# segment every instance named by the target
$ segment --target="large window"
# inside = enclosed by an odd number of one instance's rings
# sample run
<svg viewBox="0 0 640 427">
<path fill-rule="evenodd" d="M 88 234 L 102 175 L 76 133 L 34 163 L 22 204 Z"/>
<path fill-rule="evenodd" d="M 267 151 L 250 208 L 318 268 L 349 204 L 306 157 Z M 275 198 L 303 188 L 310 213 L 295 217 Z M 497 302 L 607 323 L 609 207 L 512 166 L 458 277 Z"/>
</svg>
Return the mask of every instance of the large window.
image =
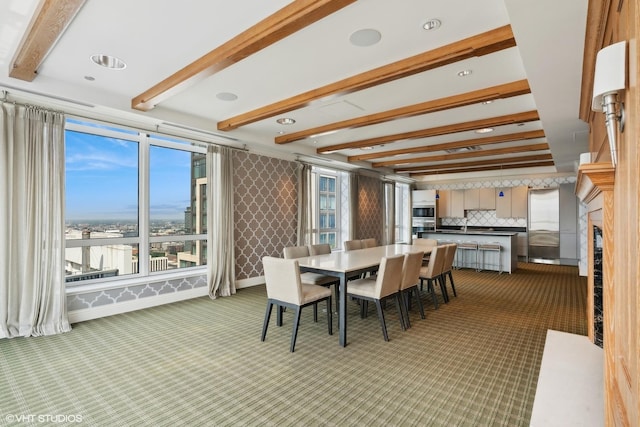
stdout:
<svg viewBox="0 0 640 427">
<path fill-rule="evenodd" d="M 142 132 L 69 119 L 66 126 L 66 206 L 65 211 L 66 233 L 65 272 L 69 285 L 102 278 L 153 274 L 174 269 L 206 265 L 206 190 L 207 186 L 205 148 L 186 141 L 148 135 Z"/>
<path fill-rule="evenodd" d="M 340 176 L 339 172 L 314 167 L 312 171 L 312 183 L 313 213 L 312 224 L 313 230 L 312 243 L 327 243 L 331 245 L 332 249 L 337 249 L 341 241 L 340 218 Z"/>
<path fill-rule="evenodd" d="M 410 201 L 410 185 L 403 183 L 395 183 L 395 242 L 402 243 L 409 243 L 411 240 L 411 226 Z"/>
</svg>

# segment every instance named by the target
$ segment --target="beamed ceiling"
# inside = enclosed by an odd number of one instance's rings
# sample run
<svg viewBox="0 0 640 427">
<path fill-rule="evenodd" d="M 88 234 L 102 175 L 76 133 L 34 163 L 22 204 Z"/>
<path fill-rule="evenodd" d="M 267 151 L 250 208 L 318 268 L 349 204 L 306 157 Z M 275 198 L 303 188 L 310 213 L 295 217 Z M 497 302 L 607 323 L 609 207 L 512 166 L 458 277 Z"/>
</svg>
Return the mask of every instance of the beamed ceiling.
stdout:
<svg viewBox="0 0 640 427">
<path fill-rule="evenodd" d="M 262 151 L 375 170 L 423 181 L 503 175 L 525 175 L 575 171 L 580 152 L 587 151 L 587 125 L 577 118 L 581 107 L 582 67 L 587 1 L 560 2 L 549 0 L 400 0 L 337 0 L 248 2 L 143 0 L 138 1 L 16 0 L 0 4 L 0 22 L 4 31 L 0 41 L 0 86 L 11 94 L 45 94 L 50 101 L 74 106 L 87 115 L 150 123 L 160 131 L 196 129 L 220 142 Z M 118 71 L 97 66 L 89 59 L 93 54 L 112 55 L 126 62 L 126 68 Z M 425 22 L 438 19 L 440 28 L 424 30 Z M 277 119 L 293 119 L 293 124 L 281 125 Z"/>
</svg>

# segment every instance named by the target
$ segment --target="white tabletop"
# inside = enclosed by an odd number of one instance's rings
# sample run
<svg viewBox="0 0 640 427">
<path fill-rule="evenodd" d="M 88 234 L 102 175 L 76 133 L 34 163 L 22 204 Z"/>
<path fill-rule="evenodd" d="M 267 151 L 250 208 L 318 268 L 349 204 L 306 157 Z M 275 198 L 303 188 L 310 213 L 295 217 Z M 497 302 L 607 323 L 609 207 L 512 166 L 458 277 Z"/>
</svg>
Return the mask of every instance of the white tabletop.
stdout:
<svg viewBox="0 0 640 427">
<path fill-rule="evenodd" d="M 364 249 L 341 252 L 333 252 L 329 254 L 297 258 L 300 266 L 342 273 L 346 273 L 350 272 L 374 267 L 380 264 L 382 258 L 419 251 L 429 253 L 431 248 L 418 245 L 394 244 L 395 245 L 380 246 Z"/>
</svg>

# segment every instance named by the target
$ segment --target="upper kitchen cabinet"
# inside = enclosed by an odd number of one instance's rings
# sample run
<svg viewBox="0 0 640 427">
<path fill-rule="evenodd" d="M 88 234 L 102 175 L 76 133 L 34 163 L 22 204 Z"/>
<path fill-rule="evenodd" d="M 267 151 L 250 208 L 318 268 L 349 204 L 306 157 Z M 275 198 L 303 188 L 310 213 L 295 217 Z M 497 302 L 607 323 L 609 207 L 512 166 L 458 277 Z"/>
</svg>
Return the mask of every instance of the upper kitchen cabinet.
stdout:
<svg viewBox="0 0 640 427">
<path fill-rule="evenodd" d="M 440 218 L 449 217 L 460 218 L 464 217 L 464 190 L 439 190 L 438 209 L 438 217 Z"/>
<path fill-rule="evenodd" d="M 436 190 L 414 190 L 412 193 L 412 201 L 413 205 L 436 205 Z"/>
<path fill-rule="evenodd" d="M 496 208 L 495 188 L 475 188 L 473 189 L 468 189 L 464 190 L 464 210 L 492 210 Z"/>
<path fill-rule="evenodd" d="M 527 218 L 528 196 L 528 186 L 518 186 L 520 187 L 502 188 L 496 188 L 494 196 L 496 213 L 496 217 L 501 218 Z M 503 191 L 503 197 L 499 196 L 500 191 Z"/>
</svg>

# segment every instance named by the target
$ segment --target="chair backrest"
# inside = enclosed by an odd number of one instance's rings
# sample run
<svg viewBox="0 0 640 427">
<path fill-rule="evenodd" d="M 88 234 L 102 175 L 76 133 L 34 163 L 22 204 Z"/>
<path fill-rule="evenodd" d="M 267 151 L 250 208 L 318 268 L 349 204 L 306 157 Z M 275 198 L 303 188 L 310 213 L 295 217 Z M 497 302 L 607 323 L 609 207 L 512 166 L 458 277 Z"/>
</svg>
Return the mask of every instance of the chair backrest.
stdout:
<svg viewBox="0 0 640 427">
<path fill-rule="evenodd" d="M 442 272 L 446 273 L 452 270 L 453 262 L 456 254 L 457 248 L 457 244 L 453 243 L 451 244 L 445 245 L 446 250 L 445 251 L 445 255 L 443 263 Z"/>
<path fill-rule="evenodd" d="M 435 239 L 421 238 L 415 238 L 417 239 L 413 239 L 413 244 L 416 245 L 423 246 L 431 248 L 437 246 L 439 242 Z"/>
<path fill-rule="evenodd" d="M 299 305 L 301 304 L 302 294 L 302 290 L 298 260 L 292 259 L 286 259 L 271 257 L 263 257 L 263 265 L 266 288 L 268 298 Z"/>
<path fill-rule="evenodd" d="M 331 252 L 331 248 L 330 244 L 314 244 L 316 245 L 311 245 L 308 247 L 309 251 L 309 255 L 314 256 L 312 255 L 330 254 Z"/>
<path fill-rule="evenodd" d="M 362 249 L 362 241 L 360 240 L 349 240 L 344 242 L 344 250 L 347 251 Z"/>
<path fill-rule="evenodd" d="M 377 242 L 375 238 L 370 238 L 366 239 L 362 239 L 362 248 L 368 248 L 375 247 L 377 246 Z"/>
<path fill-rule="evenodd" d="M 402 280 L 400 285 L 400 289 L 406 289 L 411 287 L 417 284 L 419 280 L 420 270 L 422 266 L 422 262 L 424 254 L 422 251 L 418 251 L 405 254 L 403 266 L 402 276 Z"/>
<path fill-rule="evenodd" d="M 428 266 L 421 268 L 420 277 L 428 278 L 432 278 L 437 276 L 441 274 L 444 263 L 445 254 L 446 248 L 443 246 L 437 246 L 432 249 L 429 259 Z"/>
<path fill-rule="evenodd" d="M 285 259 L 292 259 L 310 256 L 309 248 L 306 246 L 296 246 L 292 247 L 284 247 L 283 254 Z"/>
<path fill-rule="evenodd" d="M 402 272 L 404 260 L 404 255 L 395 255 L 397 256 L 384 257 L 382 258 L 377 275 L 375 287 L 375 294 L 377 298 L 382 298 L 392 294 L 398 292 L 402 278 Z"/>
</svg>

